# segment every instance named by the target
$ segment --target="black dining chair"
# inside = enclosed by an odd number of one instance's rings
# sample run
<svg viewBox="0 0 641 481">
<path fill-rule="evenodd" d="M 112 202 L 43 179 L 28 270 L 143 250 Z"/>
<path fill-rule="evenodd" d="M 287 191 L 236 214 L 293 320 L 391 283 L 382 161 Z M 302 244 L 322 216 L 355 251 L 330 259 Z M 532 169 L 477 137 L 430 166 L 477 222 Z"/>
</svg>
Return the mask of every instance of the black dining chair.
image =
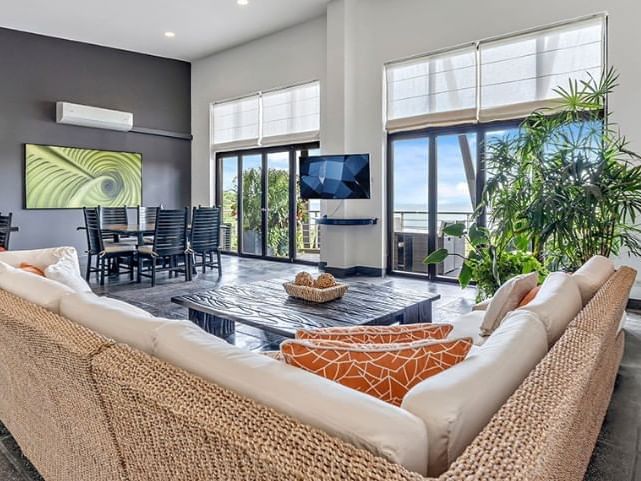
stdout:
<svg viewBox="0 0 641 481">
<path fill-rule="evenodd" d="M 158 211 L 163 208 L 162 204 L 156 207 L 151 207 L 139 206 L 137 210 L 137 217 L 138 224 L 148 224 L 155 223 L 157 218 Z"/>
<path fill-rule="evenodd" d="M 0 246 L 4 249 L 8 251 L 9 247 L 10 233 L 11 235 L 10 229 L 12 226 L 12 213 L 7 214 L 9 215 L 4 216 L 0 213 L 0 229 Z"/>
<path fill-rule="evenodd" d="M 162 271 L 169 271 L 169 278 L 175 273 L 184 271 L 185 281 L 191 280 L 191 252 L 188 245 L 187 227 L 188 221 L 188 208 L 176 209 L 159 210 L 157 216 L 153 244 L 138 247 L 138 268 L 137 281 L 141 283 L 141 277 L 151 278 L 153 288 L 156 282 L 156 273 Z M 144 270 L 144 260 L 150 260 L 148 269 Z M 181 259 L 184 263 L 182 268 L 178 263 Z"/>
<path fill-rule="evenodd" d="M 100 220 L 100 208 L 83 208 L 88 249 L 86 251 L 88 255 L 86 274 L 86 281 L 90 280 L 91 273 L 96 273 L 101 286 L 104 285 L 105 275 L 112 271 L 113 266 L 109 262 L 113 260 L 118 274 L 127 273 L 133 281 L 134 267 L 135 246 L 130 244 L 122 243 L 106 242 L 102 230 Z M 120 260 L 125 260 L 128 267 L 123 269 Z M 96 265 L 92 267 L 92 259 L 96 257 Z"/>
<path fill-rule="evenodd" d="M 139 206 L 137 209 L 137 220 L 139 225 L 148 224 L 156 224 L 157 215 L 159 210 L 164 209 L 162 204 L 157 207 L 149 207 Z M 144 243 L 149 245 L 153 244 L 153 237 L 144 237 Z"/>
<path fill-rule="evenodd" d="M 98 206 L 100 218 L 100 225 L 102 229 L 105 225 L 115 224 L 128 225 L 128 212 L 126 206 L 120 207 L 104 207 Z M 123 238 L 128 237 L 128 236 L 109 234 L 111 233 L 103 233 L 104 239 L 111 239 L 115 242 L 119 242 Z"/>
<path fill-rule="evenodd" d="M 190 248 L 193 253 L 194 261 L 194 267 L 198 266 L 202 267 L 202 272 L 206 273 L 206 267 L 217 268 L 219 277 L 222 275 L 221 253 L 220 244 L 221 214 L 221 209 L 218 207 L 194 207 L 192 215 L 192 220 L 190 236 Z M 195 258 L 198 256 L 202 257 L 202 262 L 198 265 Z M 216 254 L 216 261 L 212 258 Z"/>
</svg>

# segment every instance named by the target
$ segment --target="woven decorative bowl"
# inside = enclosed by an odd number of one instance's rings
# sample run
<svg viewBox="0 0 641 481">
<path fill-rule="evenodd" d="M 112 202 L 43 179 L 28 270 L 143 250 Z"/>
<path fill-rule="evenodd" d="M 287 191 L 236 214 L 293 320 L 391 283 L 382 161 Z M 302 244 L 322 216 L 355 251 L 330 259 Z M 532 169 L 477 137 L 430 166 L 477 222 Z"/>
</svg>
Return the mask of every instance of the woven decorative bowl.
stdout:
<svg viewBox="0 0 641 481">
<path fill-rule="evenodd" d="M 287 282 L 283 284 L 285 290 L 289 296 L 316 303 L 324 303 L 343 297 L 348 289 L 348 284 L 337 284 L 333 287 L 322 289 L 311 287 L 297 285 L 292 282 Z"/>
</svg>

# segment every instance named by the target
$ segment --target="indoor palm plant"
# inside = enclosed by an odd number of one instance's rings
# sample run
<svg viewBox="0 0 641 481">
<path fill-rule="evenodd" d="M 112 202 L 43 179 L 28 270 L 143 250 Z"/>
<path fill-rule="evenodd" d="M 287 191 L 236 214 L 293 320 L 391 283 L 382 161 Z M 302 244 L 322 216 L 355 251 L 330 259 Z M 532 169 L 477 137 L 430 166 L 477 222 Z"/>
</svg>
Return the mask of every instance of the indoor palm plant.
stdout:
<svg viewBox="0 0 641 481">
<path fill-rule="evenodd" d="M 488 211 L 489 223 L 499 238 L 526 237 L 536 258 L 554 268 L 575 269 L 596 254 L 607 256 L 618 254 L 622 246 L 635 255 L 641 254 L 640 231 L 635 221 L 641 210 L 641 168 L 638 164 L 639 156 L 629 150 L 627 142 L 610 119 L 606 107 L 607 97 L 617 86 L 617 75 L 612 69 L 600 78 L 581 82 L 571 81 L 566 88 L 557 88 L 558 102 L 554 108 L 542 109 L 531 114 L 522 124 L 517 135 L 505 136 L 486 146 L 488 179 L 483 198 L 483 207 Z"/>
<path fill-rule="evenodd" d="M 526 118 L 516 134 L 507 135 L 485 145 L 487 181 L 477 213 L 487 212 L 489 229 L 481 229 L 474 226 L 467 231 L 461 226 L 450 226 L 443 230 L 446 234 L 466 237 L 469 253 L 465 258 L 459 277 L 461 285 L 466 286 L 472 281 L 477 283 L 480 298 L 490 296 L 503 281 L 516 274 L 534 271 L 544 274 L 547 268 L 574 270 L 594 255 L 610 256 L 625 248 L 634 255 L 641 254 L 640 230 L 635 220 L 641 212 L 641 166 L 637 165 L 640 157 L 629 149 L 626 140 L 610 120 L 606 107 L 607 97 L 617 86 L 617 74 L 611 70 L 599 78 L 581 82 L 570 81 L 567 87 L 556 88 L 558 99 L 555 106 L 536 111 Z M 451 253 L 441 248 L 424 259 L 427 264 L 441 263 Z"/>
</svg>

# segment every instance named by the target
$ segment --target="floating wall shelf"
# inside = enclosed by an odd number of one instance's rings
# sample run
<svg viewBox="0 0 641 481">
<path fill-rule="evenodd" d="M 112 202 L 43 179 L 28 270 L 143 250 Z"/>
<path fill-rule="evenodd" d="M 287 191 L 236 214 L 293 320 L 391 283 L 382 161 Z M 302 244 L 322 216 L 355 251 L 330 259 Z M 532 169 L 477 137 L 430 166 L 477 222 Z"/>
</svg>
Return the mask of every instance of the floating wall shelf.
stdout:
<svg viewBox="0 0 641 481">
<path fill-rule="evenodd" d="M 355 225 L 373 225 L 377 224 L 378 218 L 329 218 L 325 216 L 316 219 L 316 223 L 322 225 L 354 226 Z"/>
</svg>

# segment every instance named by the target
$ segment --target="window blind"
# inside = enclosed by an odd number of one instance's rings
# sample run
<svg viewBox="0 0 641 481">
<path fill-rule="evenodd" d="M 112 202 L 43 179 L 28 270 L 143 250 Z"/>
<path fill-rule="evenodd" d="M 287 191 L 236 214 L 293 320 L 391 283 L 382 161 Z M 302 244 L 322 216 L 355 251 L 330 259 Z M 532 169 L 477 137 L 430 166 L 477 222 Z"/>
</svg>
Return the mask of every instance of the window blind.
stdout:
<svg viewBox="0 0 641 481">
<path fill-rule="evenodd" d="M 260 98 L 258 94 L 234 100 L 212 104 L 212 117 L 213 143 L 218 148 L 222 147 L 227 148 L 240 148 L 257 145 L 260 137 L 260 130 L 259 126 L 260 118 Z"/>
<path fill-rule="evenodd" d="M 417 128 L 430 125 L 444 125 L 476 120 L 477 76 L 476 45 L 471 46 L 439 54 L 388 65 L 386 70 L 387 92 L 387 117 L 386 128 L 391 131 Z"/>
<path fill-rule="evenodd" d="M 320 133 L 320 82 L 314 82 L 306 84 L 264 93 L 262 95 L 262 145 L 272 145 L 286 142 L 311 141 L 318 140 Z"/>
<path fill-rule="evenodd" d="M 557 96 L 553 90 L 559 86 L 567 86 L 569 79 L 580 81 L 589 79 L 590 75 L 599 79 L 605 63 L 604 54 L 604 17 L 596 17 L 591 19 L 500 40 L 480 43 L 480 106 L 479 121 L 486 121 L 523 117 L 537 109 L 545 107 L 554 107 Z"/>
<path fill-rule="evenodd" d="M 596 15 L 590 18 L 497 39 L 480 41 L 470 46 L 404 61 L 391 63 L 386 66 L 386 129 L 392 132 L 426 127 L 475 122 L 483 122 L 524 117 L 537 109 L 556 106 L 558 97 L 554 90 L 560 86 L 567 86 L 569 80 L 576 81 L 588 80 L 591 76 L 598 79 L 605 68 L 605 15 Z"/>
</svg>

